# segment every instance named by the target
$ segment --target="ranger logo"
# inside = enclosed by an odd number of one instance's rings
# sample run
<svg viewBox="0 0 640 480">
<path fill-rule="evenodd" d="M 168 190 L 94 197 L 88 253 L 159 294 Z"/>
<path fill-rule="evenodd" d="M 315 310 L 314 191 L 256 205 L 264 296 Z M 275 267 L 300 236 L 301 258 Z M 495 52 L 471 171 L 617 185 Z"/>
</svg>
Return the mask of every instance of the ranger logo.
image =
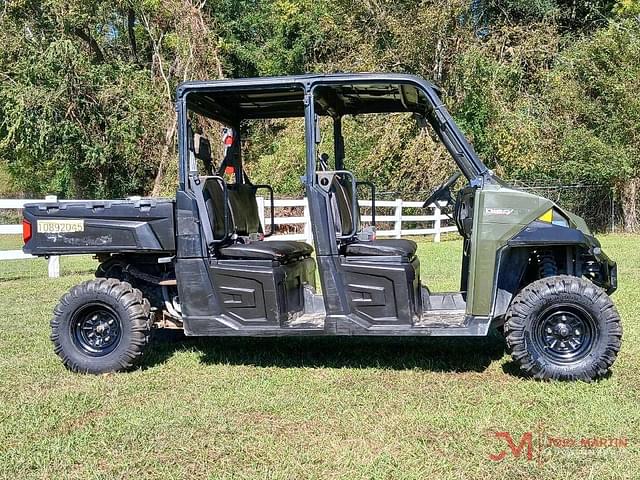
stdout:
<svg viewBox="0 0 640 480">
<path fill-rule="evenodd" d="M 488 215 L 502 215 L 502 216 L 506 215 L 510 215 L 513 213 L 514 209 L 499 208 L 486 208 L 484 212 Z"/>
</svg>

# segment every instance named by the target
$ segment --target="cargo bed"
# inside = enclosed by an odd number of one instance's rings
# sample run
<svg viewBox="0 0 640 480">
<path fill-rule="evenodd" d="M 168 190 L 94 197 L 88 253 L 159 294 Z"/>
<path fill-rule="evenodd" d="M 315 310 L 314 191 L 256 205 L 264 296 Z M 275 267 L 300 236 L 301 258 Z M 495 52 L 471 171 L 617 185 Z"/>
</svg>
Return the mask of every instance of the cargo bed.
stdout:
<svg viewBox="0 0 640 480">
<path fill-rule="evenodd" d="M 74 254 L 131 253 L 149 253 L 172 254 L 175 250 L 174 211 L 174 199 L 137 199 L 120 200 L 65 201 L 43 202 L 25 204 L 23 212 L 23 232 L 25 240 L 24 252 L 38 256 Z"/>
</svg>

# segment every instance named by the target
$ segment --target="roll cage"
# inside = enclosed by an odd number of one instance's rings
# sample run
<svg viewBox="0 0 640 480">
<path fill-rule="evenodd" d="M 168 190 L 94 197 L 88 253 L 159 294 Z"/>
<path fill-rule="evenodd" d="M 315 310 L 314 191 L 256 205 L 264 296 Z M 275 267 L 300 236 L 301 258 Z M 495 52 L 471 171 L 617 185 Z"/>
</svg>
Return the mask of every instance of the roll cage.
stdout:
<svg viewBox="0 0 640 480">
<path fill-rule="evenodd" d="M 189 189 L 188 178 L 198 173 L 189 164 L 187 137 L 187 114 L 189 110 L 238 128 L 242 120 L 305 117 L 306 166 L 305 185 L 312 185 L 316 179 L 316 156 L 315 147 L 317 140 L 316 115 L 329 116 L 333 119 L 337 170 L 343 169 L 344 150 L 341 139 L 341 118 L 345 115 L 380 113 L 409 112 L 426 118 L 465 176 L 473 184 L 482 185 L 483 181 L 491 178 L 487 169 L 456 125 L 441 100 L 438 87 L 417 76 L 401 74 L 334 74 L 186 82 L 178 87 L 176 107 L 178 115 L 179 147 L 179 174 L 180 190 Z"/>
</svg>

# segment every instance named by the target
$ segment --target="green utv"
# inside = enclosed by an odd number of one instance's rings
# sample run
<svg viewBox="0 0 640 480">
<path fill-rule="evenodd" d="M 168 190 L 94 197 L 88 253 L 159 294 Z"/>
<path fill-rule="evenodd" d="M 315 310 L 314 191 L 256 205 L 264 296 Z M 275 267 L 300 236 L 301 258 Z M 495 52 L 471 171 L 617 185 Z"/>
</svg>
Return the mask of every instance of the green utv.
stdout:
<svg viewBox="0 0 640 480">
<path fill-rule="evenodd" d="M 24 207 L 24 251 L 39 256 L 90 253 L 100 261 L 95 278 L 73 287 L 55 308 L 51 324 L 54 349 L 68 368 L 80 372 L 100 373 L 127 369 L 140 359 L 154 327 L 180 328 L 189 336 L 288 336 L 311 335 L 443 336 L 486 336 L 492 326 L 502 330 L 513 359 L 524 373 L 540 379 L 591 380 L 607 374 L 621 345 L 622 329 L 618 313 L 609 296 L 617 287 L 616 264 L 607 257 L 583 220 L 545 198 L 513 188 L 501 181 L 481 162 L 442 103 L 438 88 L 419 77 L 397 74 L 335 74 L 193 82 L 183 83 L 177 90 L 176 104 L 179 138 L 179 185 L 175 199 L 133 198 L 125 200 L 63 201 L 31 204 Z M 375 202 L 375 187 L 354 177 L 345 154 L 342 120 L 344 116 L 402 112 L 414 115 L 421 127 L 431 126 L 461 170 L 433 192 L 424 205 L 452 203 L 454 220 L 464 241 L 459 292 L 435 293 L 421 283 L 417 244 L 408 239 L 375 239 L 375 228 L 361 226 L 358 187 L 366 187 Z M 239 133 L 246 120 L 304 117 L 306 154 L 303 181 L 307 196 L 315 246 L 302 242 L 268 238 L 274 231 L 275 218 L 261 220 L 255 193 L 264 189 L 273 201 L 271 186 L 252 184 L 244 168 Z M 226 150 L 219 155 L 200 130 L 216 122 L 227 127 Z M 321 118 L 333 123 L 333 152 L 331 156 L 319 152 Z M 451 188 L 461 174 L 468 181 L 453 200 Z M 317 268 L 321 289 L 315 289 Z"/>
</svg>

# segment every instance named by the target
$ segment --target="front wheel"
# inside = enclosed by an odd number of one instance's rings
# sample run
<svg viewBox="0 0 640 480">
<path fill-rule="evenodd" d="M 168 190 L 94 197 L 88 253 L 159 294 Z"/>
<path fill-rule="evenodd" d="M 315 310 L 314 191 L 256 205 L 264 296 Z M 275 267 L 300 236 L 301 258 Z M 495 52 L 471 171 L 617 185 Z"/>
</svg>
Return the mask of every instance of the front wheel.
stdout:
<svg viewBox="0 0 640 480">
<path fill-rule="evenodd" d="M 590 381 L 605 375 L 614 362 L 621 345 L 622 329 L 619 315 L 612 301 L 603 290 L 587 280 L 568 276 L 552 276 L 535 281 L 523 289 L 513 300 L 507 312 L 505 327 L 506 340 L 513 359 L 525 374 L 540 379 L 579 380 Z"/>
<path fill-rule="evenodd" d="M 125 370 L 131 367 L 140 359 L 149 339 L 150 327 L 150 311 L 148 302 L 139 291 L 127 283 L 114 279 L 99 278 L 94 280 L 87 281 L 74 287 L 62 297 L 55 309 L 51 324 L 54 349 L 66 367 L 73 371 L 97 374 Z"/>
</svg>

